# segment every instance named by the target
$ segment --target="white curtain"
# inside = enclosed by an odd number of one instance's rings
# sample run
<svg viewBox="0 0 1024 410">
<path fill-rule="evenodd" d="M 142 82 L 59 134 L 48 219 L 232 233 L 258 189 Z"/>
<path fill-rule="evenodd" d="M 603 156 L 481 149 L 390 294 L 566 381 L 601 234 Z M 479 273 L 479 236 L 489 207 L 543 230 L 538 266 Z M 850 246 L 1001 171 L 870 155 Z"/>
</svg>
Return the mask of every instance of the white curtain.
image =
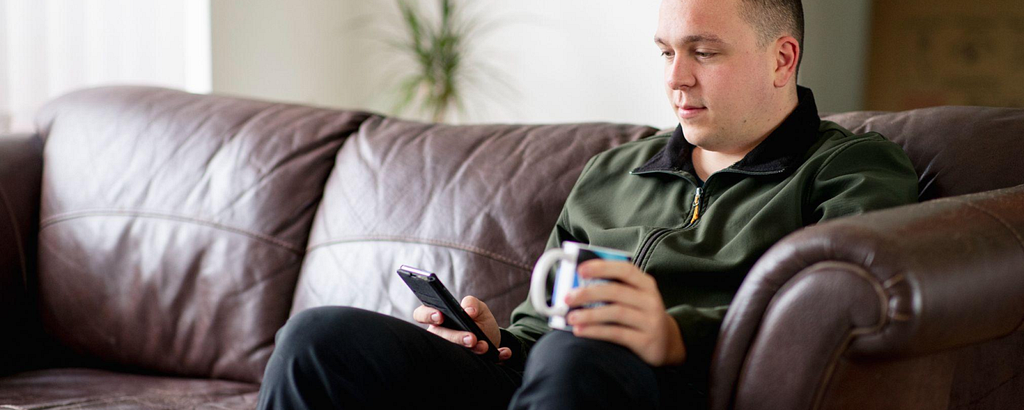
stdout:
<svg viewBox="0 0 1024 410">
<path fill-rule="evenodd" d="M 139 84 L 160 86 L 202 93 L 210 92 L 211 86 L 210 28 L 210 0 L 0 0 L 0 132 L 20 132 L 34 130 L 33 118 L 39 107 L 48 100 L 75 89 L 110 84 Z"/>
</svg>

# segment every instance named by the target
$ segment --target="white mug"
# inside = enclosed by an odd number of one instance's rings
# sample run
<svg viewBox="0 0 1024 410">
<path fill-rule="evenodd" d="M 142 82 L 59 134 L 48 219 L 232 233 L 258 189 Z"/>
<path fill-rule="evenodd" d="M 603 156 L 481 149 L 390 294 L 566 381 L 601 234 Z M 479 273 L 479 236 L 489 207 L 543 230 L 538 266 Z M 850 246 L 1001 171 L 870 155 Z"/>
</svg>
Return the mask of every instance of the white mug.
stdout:
<svg viewBox="0 0 1024 410">
<path fill-rule="evenodd" d="M 630 254 L 615 249 L 605 248 L 568 241 L 564 241 L 561 248 L 554 248 L 547 251 L 539 258 L 533 270 L 529 297 L 533 306 L 538 313 L 549 317 L 549 326 L 556 329 L 571 330 L 565 321 L 565 315 L 571 310 L 564 300 L 567 293 L 573 289 L 608 281 L 603 279 L 586 279 L 580 278 L 577 272 L 577 265 L 591 259 L 599 259 L 623 261 L 630 261 Z M 555 276 L 555 283 L 550 295 L 553 306 L 547 303 L 547 280 L 550 271 L 556 262 L 561 262 Z M 587 304 L 585 308 L 602 305 L 602 303 Z"/>
</svg>

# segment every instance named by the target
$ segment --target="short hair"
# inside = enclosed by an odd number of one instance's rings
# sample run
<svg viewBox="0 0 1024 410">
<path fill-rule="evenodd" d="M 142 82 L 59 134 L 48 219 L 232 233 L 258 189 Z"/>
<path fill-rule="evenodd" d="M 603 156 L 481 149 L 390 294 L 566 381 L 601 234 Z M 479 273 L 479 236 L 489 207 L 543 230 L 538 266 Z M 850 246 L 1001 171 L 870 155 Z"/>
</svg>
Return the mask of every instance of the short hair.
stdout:
<svg viewBox="0 0 1024 410">
<path fill-rule="evenodd" d="M 797 72 L 802 61 L 803 55 L 804 17 L 801 0 L 741 0 L 740 12 L 742 17 L 754 28 L 757 34 L 759 47 L 764 47 L 784 33 L 793 36 L 797 41 L 800 48 L 800 60 L 797 65 Z"/>
</svg>

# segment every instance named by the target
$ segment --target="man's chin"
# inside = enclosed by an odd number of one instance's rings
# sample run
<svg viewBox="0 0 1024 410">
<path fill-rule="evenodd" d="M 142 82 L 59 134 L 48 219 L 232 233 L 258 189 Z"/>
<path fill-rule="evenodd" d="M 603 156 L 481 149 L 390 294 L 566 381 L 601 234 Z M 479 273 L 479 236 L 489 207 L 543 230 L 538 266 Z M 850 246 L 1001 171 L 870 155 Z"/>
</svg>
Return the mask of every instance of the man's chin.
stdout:
<svg viewBox="0 0 1024 410">
<path fill-rule="evenodd" d="M 691 125 L 689 126 L 685 123 L 681 122 L 681 126 L 684 137 L 690 144 L 698 146 L 702 146 L 701 142 L 706 142 L 708 133 L 707 130 L 702 127 L 695 127 Z"/>
<path fill-rule="evenodd" d="M 694 135 L 686 133 L 684 128 L 684 137 L 688 143 L 695 146 L 702 147 L 706 144 L 707 140 L 700 135 Z"/>
</svg>

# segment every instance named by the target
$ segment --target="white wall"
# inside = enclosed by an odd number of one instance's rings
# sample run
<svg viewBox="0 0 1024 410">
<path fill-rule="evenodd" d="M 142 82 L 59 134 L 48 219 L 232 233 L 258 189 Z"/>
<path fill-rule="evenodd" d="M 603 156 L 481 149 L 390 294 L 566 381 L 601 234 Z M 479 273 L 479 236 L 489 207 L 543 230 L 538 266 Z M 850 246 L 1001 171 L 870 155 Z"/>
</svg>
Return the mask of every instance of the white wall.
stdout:
<svg viewBox="0 0 1024 410">
<path fill-rule="evenodd" d="M 798 82 L 813 89 L 820 111 L 839 112 L 859 110 L 864 108 L 868 51 L 870 44 L 871 16 L 871 0 L 804 0 L 805 24 L 805 57 Z"/>
<path fill-rule="evenodd" d="M 7 55 L 7 30 L 5 29 L 8 25 L 7 21 L 8 17 L 6 0 L 0 0 L 0 132 L 5 132 L 10 129 L 11 117 L 11 106 L 9 100 L 9 82 L 9 67 Z"/>
<path fill-rule="evenodd" d="M 205 92 L 210 91 L 209 32 L 209 0 L 148 0 L 144 2 L 132 0 L 0 0 L 0 72 L 0 117 L 10 116 L 10 128 L 15 131 L 31 131 L 34 127 L 33 120 L 35 113 L 44 102 L 74 89 L 110 84 L 147 84 Z M 0 131 L 4 130 L 3 118 L 0 118 Z"/>
<path fill-rule="evenodd" d="M 481 54 L 500 66 L 518 89 L 518 94 L 503 96 L 510 101 L 506 104 L 488 106 L 487 115 L 497 121 L 534 122 L 559 122 L 604 121 L 638 123 L 666 127 L 676 122 L 663 88 L 663 59 L 653 42 L 659 5 L 657 1 L 574 0 L 569 1 L 521 0 L 516 2 L 498 1 L 486 8 L 496 16 L 508 16 L 508 22 L 496 31 L 481 48 Z"/>
<path fill-rule="evenodd" d="M 469 91 L 468 101 L 471 112 L 466 122 L 521 122 L 538 123 L 596 121 L 628 122 L 667 127 L 676 123 L 662 89 L 662 61 L 652 40 L 657 20 L 659 1 L 583 0 L 471 0 L 468 10 L 501 23 L 481 38 L 474 51 L 477 60 L 496 67 L 516 92 L 506 92 L 494 82 Z M 380 39 L 396 31 L 397 12 L 392 0 L 335 0 L 212 0 L 213 92 L 320 105 L 387 112 L 392 104 L 388 88 L 397 76 L 396 61 Z M 800 83 L 814 88 L 821 111 L 843 111 L 859 109 L 863 99 L 863 61 L 869 26 L 870 0 L 804 0 L 807 23 L 806 53 Z M 421 5 L 435 5 L 434 1 L 419 0 Z"/>
<path fill-rule="evenodd" d="M 212 87 L 214 92 L 247 96 L 265 99 L 342 107 L 362 107 L 353 91 L 361 80 L 361 76 L 354 72 L 353 61 L 359 57 L 353 50 L 358 32 L 348 26 L 355 16 L 353 4 L 358 0 L 303 0 L 299 1 L 279 0 L 213 0 L 211 6 Z"/>
</svg>

